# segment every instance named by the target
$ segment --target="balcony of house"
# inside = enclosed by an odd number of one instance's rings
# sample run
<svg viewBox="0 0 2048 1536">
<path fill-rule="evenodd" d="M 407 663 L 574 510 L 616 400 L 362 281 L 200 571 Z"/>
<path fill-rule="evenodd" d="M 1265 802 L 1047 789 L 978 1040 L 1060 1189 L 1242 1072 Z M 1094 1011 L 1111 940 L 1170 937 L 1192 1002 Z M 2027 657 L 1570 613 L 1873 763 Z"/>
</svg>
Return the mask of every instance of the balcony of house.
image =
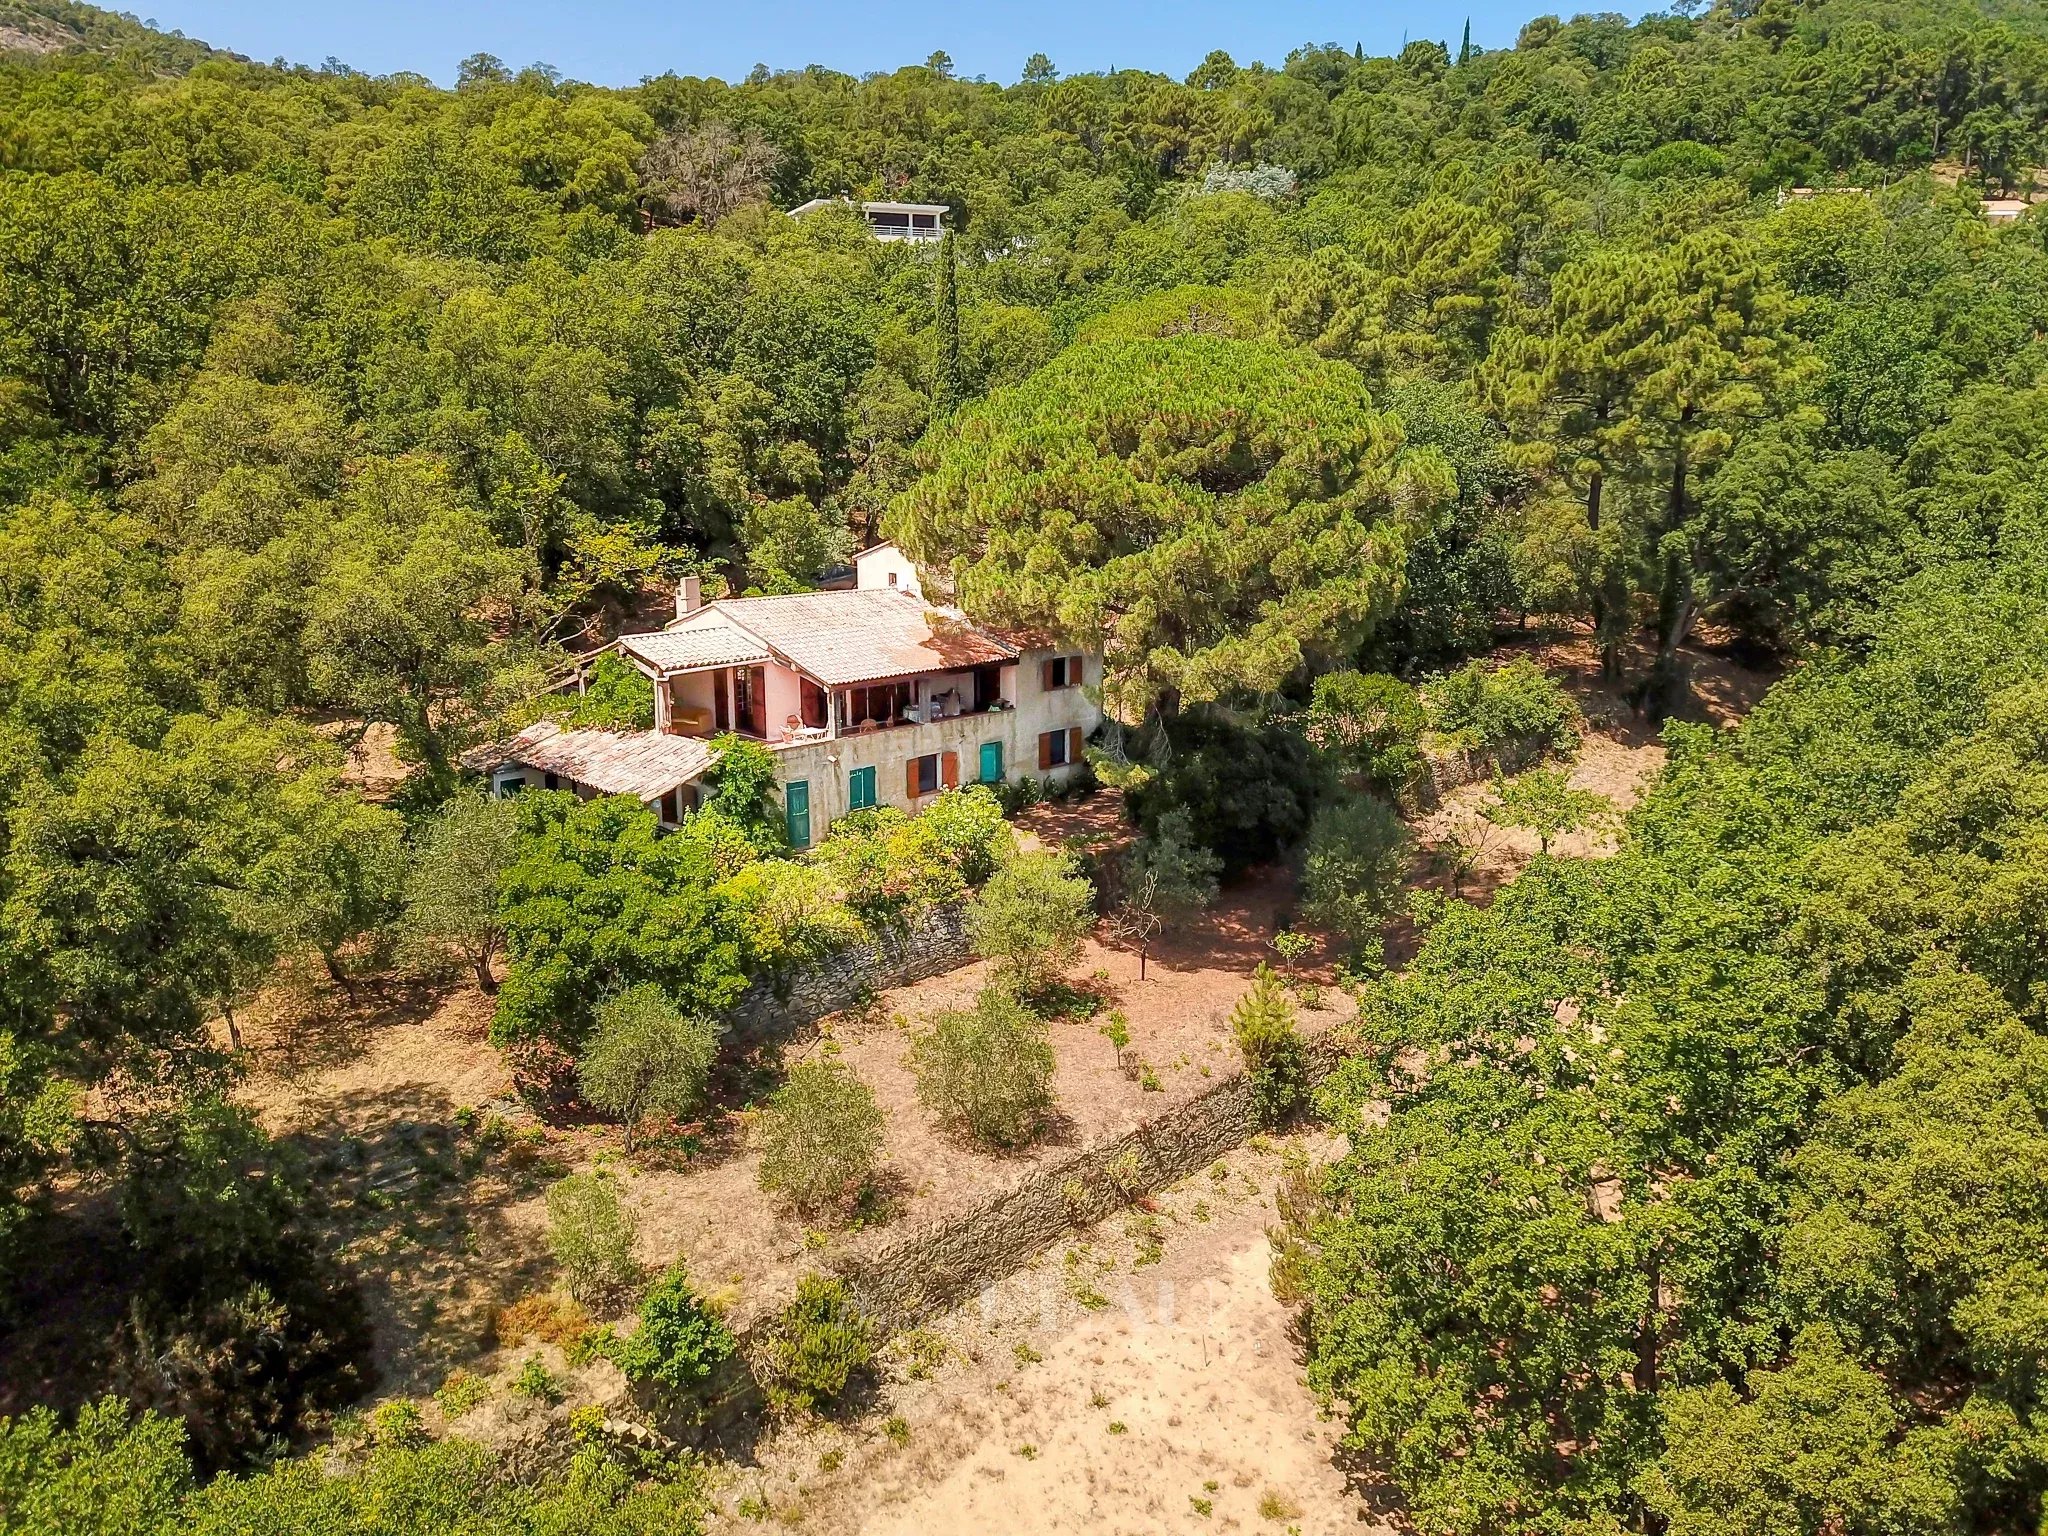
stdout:
<svg viewBox="0 0 2048 1536">
<path fill-rule="evenodd" d="M 657 729 L 667 734 L 696 737 L 712 737 L 728 733 L 764 742 L 825 738 L 829 733 L 827 691 L 786 667 L 771 663 L 751 666 L 717 667 L 665 674 L 656 685 Z"/>
<path fill-rule="evenodd" d="M 1013 711 L 1017 705 L 1015 663 L 995 663 L 949 672 L 923 674 L 834 690 L 831 736 L 844 737 L 923 728 L 951 719 Z"/>
</svg>

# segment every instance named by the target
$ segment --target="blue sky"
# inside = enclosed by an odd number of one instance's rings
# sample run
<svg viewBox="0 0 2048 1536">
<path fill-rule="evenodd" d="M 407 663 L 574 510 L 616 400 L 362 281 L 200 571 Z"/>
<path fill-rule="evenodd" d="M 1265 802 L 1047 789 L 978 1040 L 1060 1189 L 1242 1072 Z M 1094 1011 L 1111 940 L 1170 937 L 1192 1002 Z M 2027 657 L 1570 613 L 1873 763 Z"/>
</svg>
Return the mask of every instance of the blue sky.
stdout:
<svg viewBox="0 0 2048 1536">
<path fill-rule="evenodd" d="M 824 0 L 691 0 L 668 4 L 607 0 L 551 4 L 538 0 L 324 0 L 124 0 L 143 18 L 251 57 L 317 64 L 330 55 L 369 73 L 409 70 L 449 84 L 460 59 L 474 52 L 492 52 L 514 67 L 546 61 L 573 78 L 622 86 L 664 71 L 739 79 L 758 61 L 779 68 L 818 63 L 857 74 L 922 61 L 937 48 L 950 53 L 959 74 L 1013 82 L 1030 52 L 1043 50 L 1063 73 L 1140 66 L 1182 77 L 1212 48 L 1222 47 L 1242 63 L 1260 59 L 1278 65 L 1290 48 L 1309 41 L 1363 42 L 1368 52 L 1396 52 L 1405 36 L 1445 40 L 1454 51 L 1469 10 L 1475 45 L 1505 47 L 1542 0 L 1479 0 L 1452 10 L 1319 0 L 1187 0 L 1171 5 L 1068 0 L 925 0 L 864 6 Z"/>
</svg>

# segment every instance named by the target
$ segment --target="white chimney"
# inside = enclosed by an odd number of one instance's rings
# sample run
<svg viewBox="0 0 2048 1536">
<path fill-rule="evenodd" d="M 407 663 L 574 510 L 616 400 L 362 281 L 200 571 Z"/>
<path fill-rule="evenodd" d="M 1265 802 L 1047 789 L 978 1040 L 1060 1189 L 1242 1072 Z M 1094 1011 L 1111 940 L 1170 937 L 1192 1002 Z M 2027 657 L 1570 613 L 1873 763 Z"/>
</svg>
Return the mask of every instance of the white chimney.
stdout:
<svg viewBox="0 0 2048 1536">
<path fill-rule="evenodd" d="M 681 578 L 676 595 L 676 615 L 678 619 L 686 617 L 698 610 L 702 605 L 700 575 L 690 574 Z"/>
</svg>

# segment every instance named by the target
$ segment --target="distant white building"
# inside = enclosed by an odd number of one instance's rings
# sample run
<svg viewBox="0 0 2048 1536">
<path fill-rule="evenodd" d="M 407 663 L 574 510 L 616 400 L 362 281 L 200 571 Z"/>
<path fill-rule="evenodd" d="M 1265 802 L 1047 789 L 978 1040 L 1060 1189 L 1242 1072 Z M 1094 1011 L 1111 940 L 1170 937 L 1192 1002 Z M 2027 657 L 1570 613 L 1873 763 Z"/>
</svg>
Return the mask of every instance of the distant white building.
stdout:
<svg viewBox="0 0 2048 1536">
<path fill-rule="evenodd" d="M 842 205 L 853 208 L 861 215 L 877 238 L 886 241 L 928 242 L 940 239 L 946 231 L 945 221 L 950 210 L 948 206 L 884 201 L 857 202 L 845 197 L 815 198 L 789 211 L 791 217 L 801 217 L 827 207 Z"/>
</svg>

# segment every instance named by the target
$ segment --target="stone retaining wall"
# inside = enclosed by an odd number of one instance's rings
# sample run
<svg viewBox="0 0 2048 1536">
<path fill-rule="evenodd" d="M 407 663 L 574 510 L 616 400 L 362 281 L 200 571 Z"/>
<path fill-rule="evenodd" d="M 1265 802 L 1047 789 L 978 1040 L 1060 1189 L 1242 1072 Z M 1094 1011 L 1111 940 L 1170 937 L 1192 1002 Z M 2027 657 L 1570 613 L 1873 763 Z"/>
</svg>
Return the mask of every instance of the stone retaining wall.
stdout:
<svg viewBox="0 0 2048 1536">
<path fill-rule="evenodd" d="M 869 944 L 851 947 L 799 972 L 752 985 L 726 1017 L 730 1041 L 743 1045 L 786 1039 L 807 1030 L 822 1018 L 852 1005 L 873 992 L 922 980 L 960 966 L 973 957 L 965 925 L 965 905 L 957 903 L 935 908 L 898 929 L 889 930 Z"/>
<path fill-rule="evenodd" d="M 885 1337 L 917 1327 L 1012 1274 L 1062 1239 L 1209 1165 L 1253 1136 L 1263 1125 L 1252 1081 L 1241 1072 L 1112 1140 L 1093 1145 L 962 1212 L 930 1222 L 875 1255 L 846 1261 L 837 1268 L 854 1300 Z M 1341 1057 L 1328 1037 L 1310 1042 L 1306 1077 L 1312 1087 L 1328 1076 Z"/>
</svg>

